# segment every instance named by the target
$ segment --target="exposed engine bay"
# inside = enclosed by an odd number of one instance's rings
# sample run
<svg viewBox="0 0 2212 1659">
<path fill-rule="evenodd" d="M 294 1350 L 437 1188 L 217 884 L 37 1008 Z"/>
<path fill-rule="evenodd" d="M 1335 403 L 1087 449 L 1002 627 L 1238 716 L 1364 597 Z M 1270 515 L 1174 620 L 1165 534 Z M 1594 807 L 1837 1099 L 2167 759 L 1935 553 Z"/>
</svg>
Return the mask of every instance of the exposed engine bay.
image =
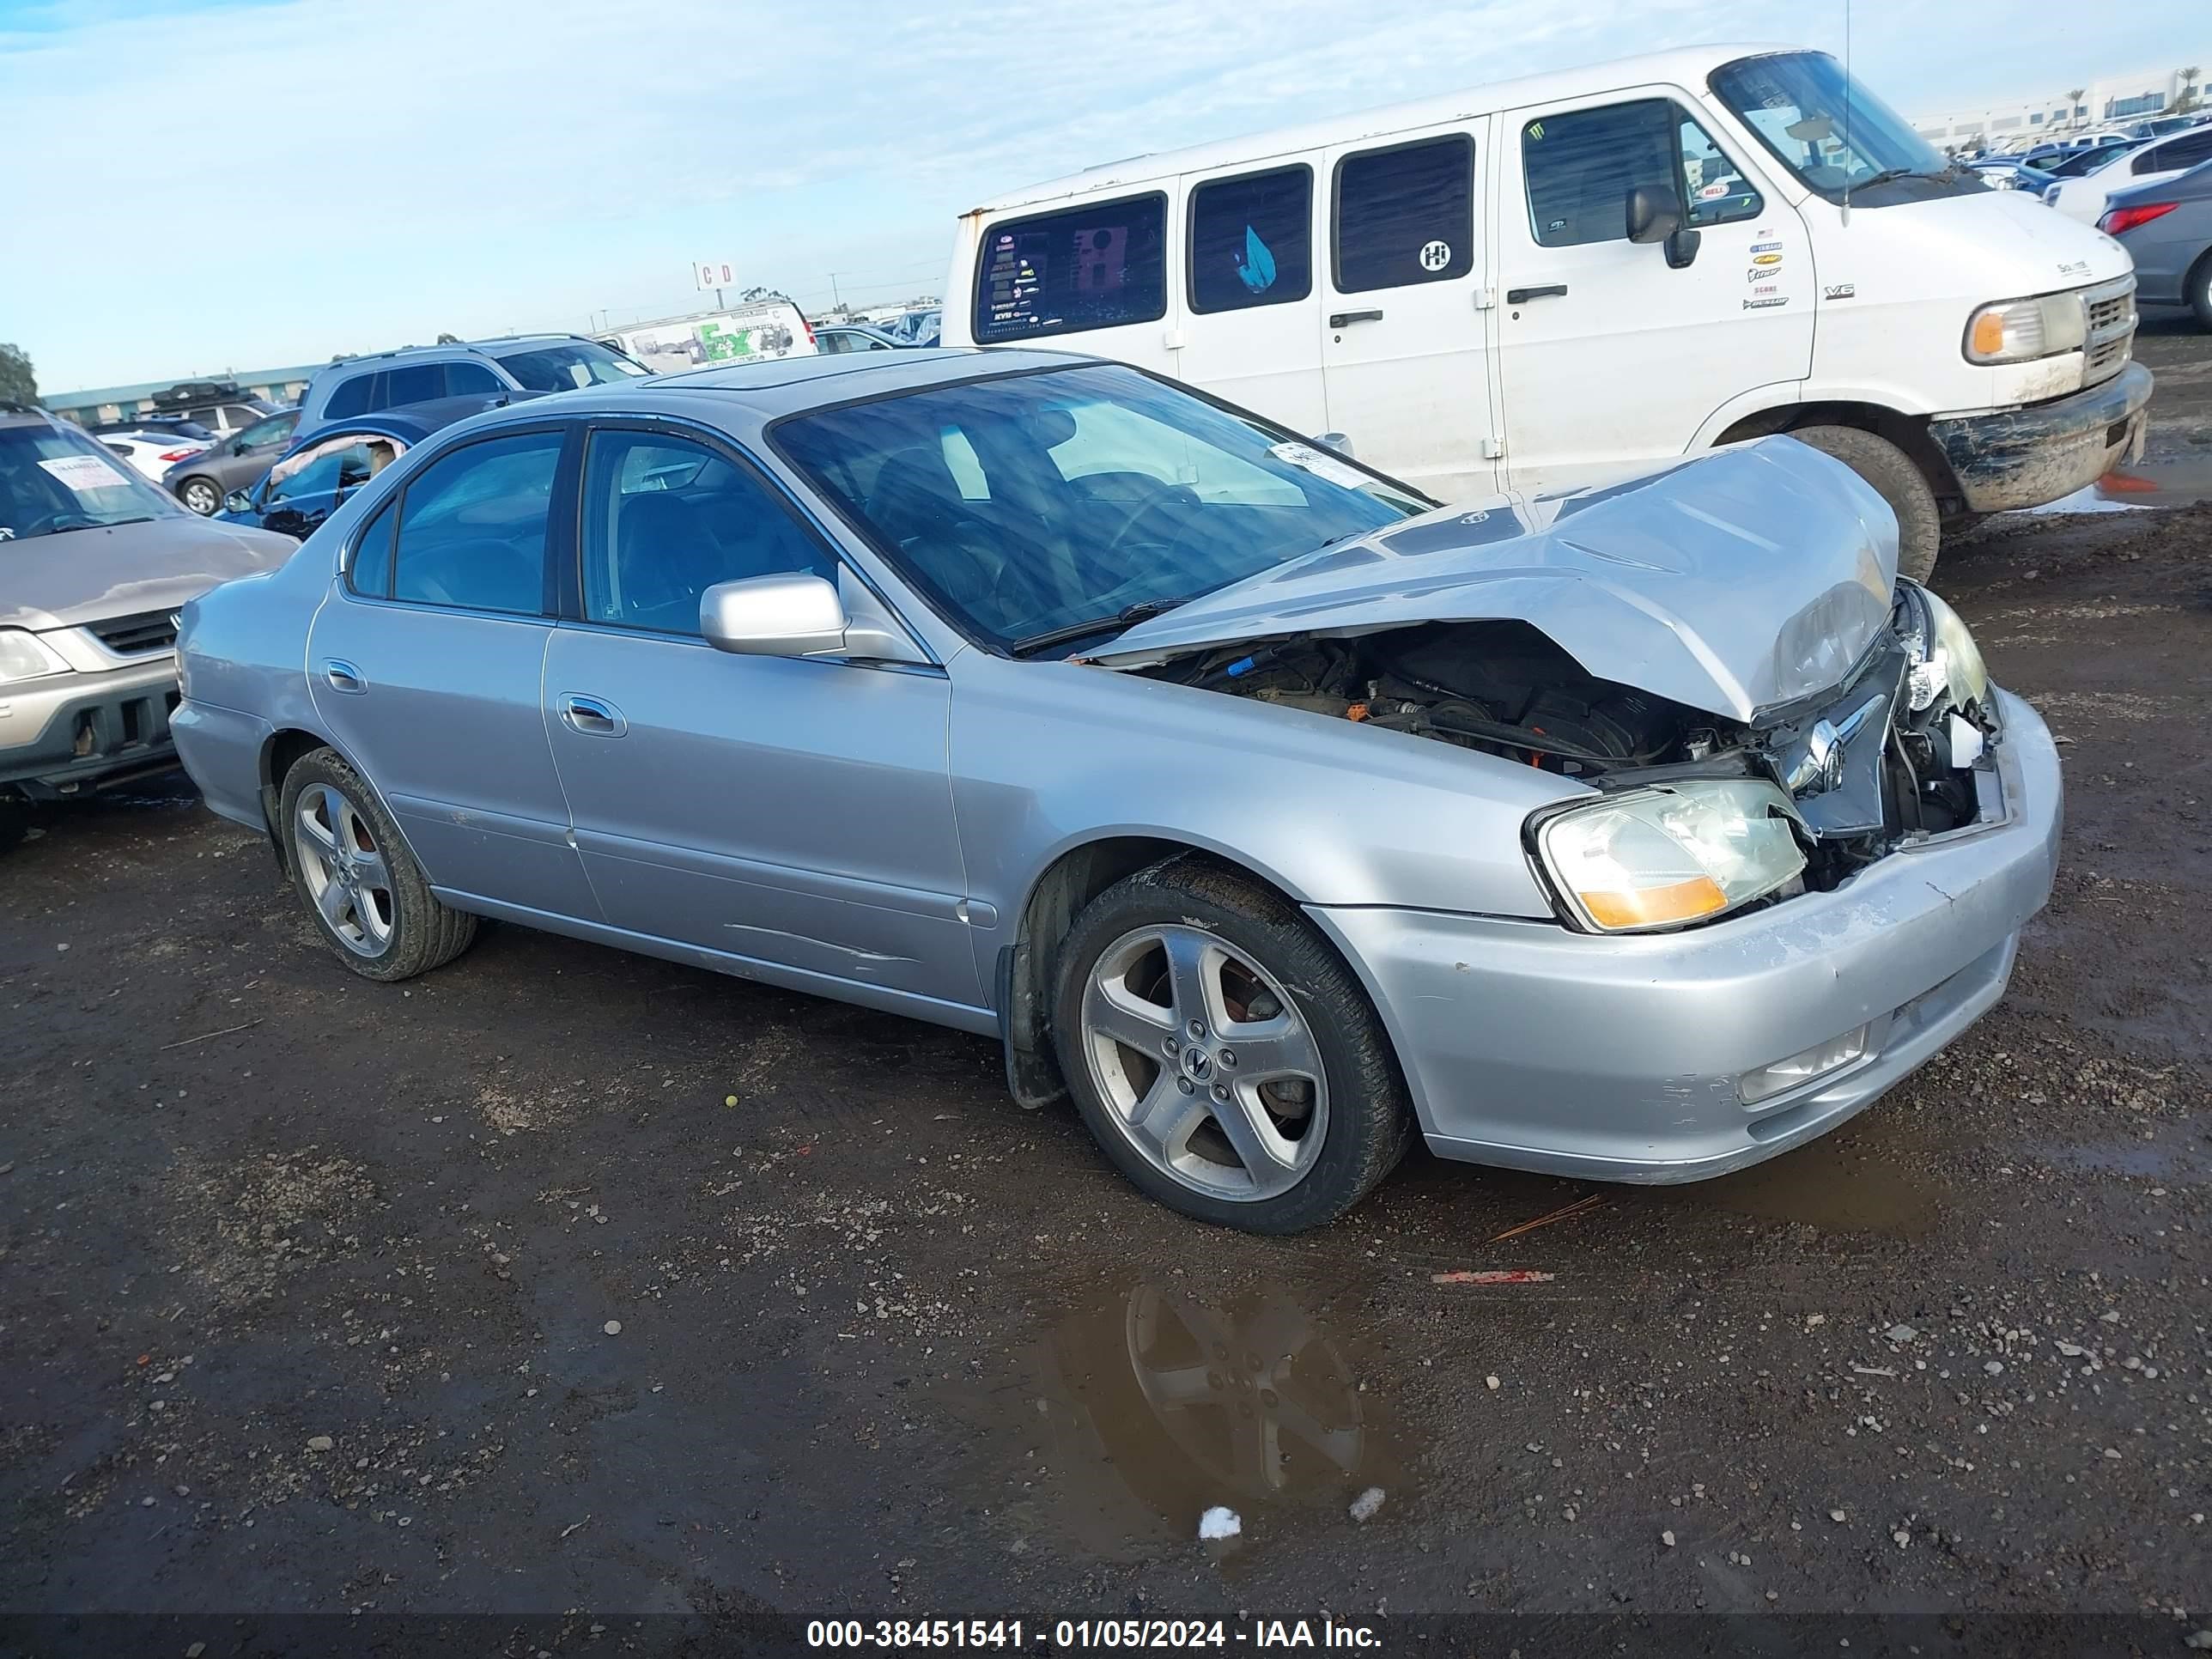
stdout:
<svg viewBox="0 0 2212 1659">
<path fill-rule="evenodd" d="M 1898 582 L 1891 622 L 1838 688 L 1743 724 L 1594 675 L 1534 626 L 1516 620 L 1435 623 L 1343 636 L 1304 635 L 1179 655 L 1136 672 L 1165 680 L 1453 744 L 1611 789 L 1661 783 L 1671 776 L 1768 776 L 1790 796 L 1807 859 L 1804 886 L 1827 890 L 1906 842 L 1973 823 L 1985 809 L 1976 769 L 1998 733 L 1979 657 L 1960 629 L 1971 664 L 1946 659 L 1940 635 L 1948 609 L 1913 583 Z"/>
</svg>

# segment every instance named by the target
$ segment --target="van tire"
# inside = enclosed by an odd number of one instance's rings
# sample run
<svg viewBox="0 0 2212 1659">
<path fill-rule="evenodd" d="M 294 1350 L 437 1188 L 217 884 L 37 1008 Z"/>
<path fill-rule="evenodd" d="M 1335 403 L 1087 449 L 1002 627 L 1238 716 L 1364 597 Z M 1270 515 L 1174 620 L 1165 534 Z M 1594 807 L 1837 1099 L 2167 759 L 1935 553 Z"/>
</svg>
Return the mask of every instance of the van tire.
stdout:
<svg viewBox="0 0 2212 1659">
<path fill-rule="evenodd" d="M 1832 425 L 1810 425 L 1792 429 L 1789 435 L 1844 463 L 1875 489 L 1891 507 L 1899 526 L 1898 574 L 1917 581 L 1927 582 L 1936 565 L 1942 538 L 1942 516 L 1932 486 L 1914 460 L 1891 441 L 1862 428 Z"/>
</svg>

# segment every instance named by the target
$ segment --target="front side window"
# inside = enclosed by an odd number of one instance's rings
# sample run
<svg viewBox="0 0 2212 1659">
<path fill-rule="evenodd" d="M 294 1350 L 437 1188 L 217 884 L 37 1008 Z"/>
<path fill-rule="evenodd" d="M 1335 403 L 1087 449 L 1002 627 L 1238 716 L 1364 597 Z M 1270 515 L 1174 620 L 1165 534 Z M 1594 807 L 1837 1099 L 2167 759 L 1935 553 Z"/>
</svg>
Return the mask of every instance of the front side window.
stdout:
<svg viewBox="0 0 2212 1659">
<path fill-rule="evenodd" d="M 332 392 L 323 412 L 325 418 L 344 418 L 368 412 L 374 407 L 382 407 L 380 404 L 372 405 L 373 382 L 379 377 L 372 373 L 356 376 L 341 382 Z"/>
<path fill-rule="evenodd" d="M 1338 163 L 1335 177 L 1335 289 L 1347 294 L 1461 277 L 1474 268 L 1473 192 L 1474 144 L 1465 134 L 1347 155 Z"/>
<path fill-rule="evenodd" d="M 241 453 L 260 452 L 279 447 L 288 441 L 297 427 L 298 412 L 293 411 L 264 419 L 245 428 L 238 436 L 238 447 Z"/>
<path fill-rule="evenodd" d="M 498 362 L 522 389 L 549 393 L 596 385 L 620 383 L 648 373 L 641 366 L 593 341 L 575 341 L 554 343 L 496 354 Z"/>
<path fill-rule="evenodd" d="M 999 222 L 984 234 L 973 302 L 973 337 L 980 343 L 1000 343 L 1156 320 L 1166 315 L 1165 233 L 1166 198 L 1152 194 Z"/>
<path fill-rule="evenodd" d="M 1714 70 L 1710 83 L 1714 93 L 1774 156 L 1803 183 L 1831 201 L 1841 201 L 1847 189 L 1854 205 L 1875 207 L 1980 191 L 1980 183 L 1952 166 L 1905 120 L 1850 76 L 1834 58 L 1822 52 L 1791 52 L 1739 59 Z"/>
<path fill-rule="evenodd" d="M 1538 245 L 1550 248 L 1626 240 L 1627 196 L 1636 187 L 1675 186 L 1675 107 L 1665 99 L 1646 99 L 1591 108 L 1551 113 L 1525 122 L 1521 135 L 1523 173 L 1531 231 Z"/>
<path fill-rule="evenodd" d="M 10 544 L 43 536 L 146 520 L 183 512 L 167 493 L 140 477 L 127 463 L 114 458 L 102 443 L 73 428 L 41 424 L 0 427 L 0 591 L 4 591 Z"/>
<path fill-rule="evenodd" d="M 367 481 L 373 471 L 368 446 L 364 442 L 325 451 L 303 466 L 280 479 L 272 477 L 264 501 L 264 507 L 273 507 L 283 502 L 309 497 L 331 495 Z"/>
<path fill-rule="evenodd" d="M 1090 366 L 946 385 L 788 418 L 771 428 L 771 442 L 940 611 L 970 635 L 1013 653 L 1066 647 L 1118 631 L 1122 621 L 1239 580 L 1336 540 L 1386 525 L 1430 505 L 1414 495 L 1313 447 L 1120 365 Z"/>
<path fill-rule="evenodd" d="M 474 442 L 441 456 L 407 483 L 401 507 L 394 560 L 393 597 L 401 599 L 475 610 L 538 614 L 543 609 L 548 521 L 551 493 L 563 442 L 561 432 L 527 433 Z"/>
<path fill-rule="evenodd" d="M 1306 298 L 1311 292 L 1312 169 L 1301 166 L 1199 184 L 1190 194 L 1190 302 L 1194 313 L 1206 313 L 1289 302 Z"/>
<path fill-rule="evenodd" d="M 689 635 L 699 632 L 701 596 L 715 584 L 764 575 L 801 572 L 834 578 L 833 558 L 765 487 L 726 458 L 701 444 L 659 434 L 611 429 L 593 434 L 586 457 L 582 541 L 583 613 L 589 621 Z"/>
</svg>

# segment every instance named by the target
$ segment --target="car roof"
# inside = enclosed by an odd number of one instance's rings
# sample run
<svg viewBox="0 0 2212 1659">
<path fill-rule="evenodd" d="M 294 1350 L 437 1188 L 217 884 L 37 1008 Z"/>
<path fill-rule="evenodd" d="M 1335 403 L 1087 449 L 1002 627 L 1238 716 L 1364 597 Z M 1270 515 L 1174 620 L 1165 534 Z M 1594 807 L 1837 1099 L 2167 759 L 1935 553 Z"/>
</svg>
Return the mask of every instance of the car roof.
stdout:
<svg viewBox="0 0 2212 1659">
<path fill-rule="evenodd" d="M 430 358 L 475 356 L 496 356 L 501 351 L 553 343 L 584 342 L 587 337 L 562 333 L 542 333 L 499 337 L 483 340 L 410 346 L 344 358 L 318 368 L 316 377 Z"/>
</svg>

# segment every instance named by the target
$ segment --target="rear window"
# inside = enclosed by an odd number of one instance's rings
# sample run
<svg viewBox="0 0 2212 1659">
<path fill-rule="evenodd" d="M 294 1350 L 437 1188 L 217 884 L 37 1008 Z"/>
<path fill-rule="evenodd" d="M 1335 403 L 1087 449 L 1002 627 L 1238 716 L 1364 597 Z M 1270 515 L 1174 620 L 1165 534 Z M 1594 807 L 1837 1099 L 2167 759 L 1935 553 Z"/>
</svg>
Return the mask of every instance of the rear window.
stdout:
<svg viewBox="0 0 2212 1659">
<path fill-rule="evenodd" d="M 980 343 L 1005 343 L 1157 320 L 1166 313 L 1165 233 L 1166 197 L 1158 193 L 999 222 L 985 233 L 974 297 L 974 337 Z"/>
<path fill-rule="evenodd" d="M 1338 164 L 1335 184 L 1335 270 L 1337 291 L 1346 294 L 1462 277 L 1473 269 L 1473 142 L 1463 134 L 1348 155 Z"/>
<path fill-rule="evenodd" d="M 1312 169 L 1304 165 L 1202 183 L 1192 191 L 1189 208 L 1190 299 L 1193 312 L 1205 313 L 1297 301 L 1311 294 Z"/>
</svg>

